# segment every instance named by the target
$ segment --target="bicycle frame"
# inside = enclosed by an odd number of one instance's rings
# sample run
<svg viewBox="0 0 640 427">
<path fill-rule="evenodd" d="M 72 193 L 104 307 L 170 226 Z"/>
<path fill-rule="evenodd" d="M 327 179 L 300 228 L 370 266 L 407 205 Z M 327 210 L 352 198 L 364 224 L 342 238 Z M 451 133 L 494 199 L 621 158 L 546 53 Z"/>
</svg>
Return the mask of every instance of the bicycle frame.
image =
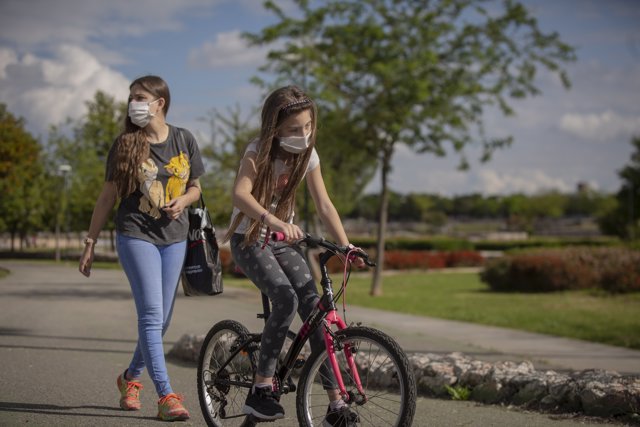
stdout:
<svg viewBox="0 0 640 427">
<path fill-rule="evenodd" d="M 320 263 L 322 296 L 299 330 L 282 363 L 277 373 L 279 381 L 280 392 L 285 394 L 291 391 L 295 391 L 295 385 L 289 381 L 290 376 L 293 371 L 303 347 L 313 331 L 322 326 L 322 330 L 329 360 L 340 393 L 345 402 L 351 402 L 356 398 L 347 392 L 338 364 L 335 351 L 335 335 L 331 327 L 335 326 L 338 330 L 346 329 L 347 325 L 337 312 L 331 279 L 326 266 L 329 259 L 335 255 L 327 245 L 321 245 L 330 250 L 320 254 Z M 262 333 L 252 334 L 237 347 L 216 373 L 216 377 L 220 379 L 220 374 L 235 357 L 239 353 L 243 351 L 251 351 L 252 344 L 257 346 L 261 339 Z M 364 403 L 366 398 L 351 349 L 348 345 L 343 349 L 357 389 L 360 396 L 357 400 L 359 404 Z M 270 313 L 269 301 L 263 293 L 263 314 L 258 315 L 266 320 Z M 218 380 L 223 384 L 229 384 L 249 388 L 253 385 L 248 382 L 236 381 L 229 379 L 224 381 Z M 339 297 L 343 290 L 338 293 Z"/>
<path fill-rule="evenodd" d="M 335 351 L 335 341 L 331 326 L 335 325 L 338 330 L 345 329 L 347 325 L 337 312 L 334 300 L 332 284 L 326 265 L 329 259 L 335 255 L 328 251 L 320 255 L 321 286 L 323 291 L 322 296 L 314 309 L 304 322 L 286 355 L 283 363 L 278 372 L 282 384 L 289 378 L 299 354 L 311 333 L 321 326 L 330 363 L 341 395 L 346 403 L 354 398 L 347 393 L 337 361 Z M 346 346 L 344 350 L 356 387 L 362 398 L 366 399 L 355 362 L 350 348 Z"/>
</svg>

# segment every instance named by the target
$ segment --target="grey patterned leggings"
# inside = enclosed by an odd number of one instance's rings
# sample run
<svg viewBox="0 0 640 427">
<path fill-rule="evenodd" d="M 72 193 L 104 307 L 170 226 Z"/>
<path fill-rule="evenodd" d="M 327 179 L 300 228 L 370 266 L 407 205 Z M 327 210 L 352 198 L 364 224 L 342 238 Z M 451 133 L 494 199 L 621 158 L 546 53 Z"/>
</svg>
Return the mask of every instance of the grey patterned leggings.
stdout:
<svg viewBox="0 0 640 427">
<path fill-rule="evenodd" d="M 319 298 L 316 286 L 304 256 L 300 248 L 280 242 L 271 242 L 263 250 L 259 242 L 242 247 L 243 234 L 235 233 L 230 240 L 231 252 L 234 262 L 244 273 L 271 301 L 272 311 L 264 328 L 261 343 L 261 353 L 257 373 L 267 378 L 274 375 L 279 354 L 284 344 L 285 338 L 296 312 L 305 320 L 315 306 Z M 323 334 L 319 328 L 310 337 L 311 350 L 324 346 Z"/>
</svg>

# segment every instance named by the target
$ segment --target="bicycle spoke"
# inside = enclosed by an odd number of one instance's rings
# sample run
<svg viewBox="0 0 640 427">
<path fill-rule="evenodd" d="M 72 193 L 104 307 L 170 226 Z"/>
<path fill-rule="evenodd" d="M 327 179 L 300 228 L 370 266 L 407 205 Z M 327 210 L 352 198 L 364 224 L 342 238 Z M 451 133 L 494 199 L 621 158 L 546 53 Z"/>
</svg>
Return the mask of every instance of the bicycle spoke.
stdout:
<svg viewBox="0 0 640 427">
<path fill-rule="evenodd" d="M 354 399 L 349 402 L 350 410 L 358 415 L 358 426 L 410 426 L 415 409 L 415 382 L 406 357 L 395 341 L 381 332 L 371 328 L 361 327 L 352 327 L 336 333 L 340 350 L 335 353 L 338 367 L 348 395 Z M 332 370 L 325 370 L 328 357 L 326 350 L 313 354 L 301 376 L 298 391 L 298 417 L 301 424 L 308 426 L 321 424 L 327 412 L 328 397 L 323 385 L 334 383 Z M 344 348 L 350 348 L 364 395 L 360 396 L 355 378 L 355 373 L 350 370 Z"/>
</svg>

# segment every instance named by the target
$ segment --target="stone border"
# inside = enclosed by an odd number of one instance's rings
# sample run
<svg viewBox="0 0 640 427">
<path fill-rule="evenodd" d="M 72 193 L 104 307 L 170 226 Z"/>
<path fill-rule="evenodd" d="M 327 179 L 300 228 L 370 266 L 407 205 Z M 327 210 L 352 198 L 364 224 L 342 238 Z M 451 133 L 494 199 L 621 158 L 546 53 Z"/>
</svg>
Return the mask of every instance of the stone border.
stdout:
<svg viewBox="0 0 640 427">
<path fill-rule="evenodd" d="M 443 398 L 450 398 L 447 386 L 463 388 L 469 391 L 469 400 L 490 404 L 510 404 L 547 412 L 566 413 L 582 413 L 589 416 L 608 417 L 621 417 L 639 420 L 640 410 L 640 376 L 624 376 L 614 371 L 592 370 L 576 371 L 566 374 L 550 370 L 542 372 L 536 370 L 531 362 L 500 362 L 492 363 L 471 359 L 458 352 L 445 355 L 415 353 L 408 356 L 416 378 L 417 389 L 419 395 Z M 168 356 L 196 364 L 205 335 L 184 334 L 169 352 Z"/>
</svg>

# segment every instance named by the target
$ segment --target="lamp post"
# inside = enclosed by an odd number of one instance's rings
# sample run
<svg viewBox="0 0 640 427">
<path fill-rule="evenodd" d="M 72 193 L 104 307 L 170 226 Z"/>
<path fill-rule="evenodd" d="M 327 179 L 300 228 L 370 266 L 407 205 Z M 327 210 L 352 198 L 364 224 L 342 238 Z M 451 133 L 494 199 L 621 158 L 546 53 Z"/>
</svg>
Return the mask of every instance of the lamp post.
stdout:
<svg viewBox="0 0 640 427">
<path fill-rule="evenodd" d="M 62 221 L 61 217 L 65 214 L 66 210 L 66 202 L 67 180 L 67 175 L 71 172 L 72 168 L 69 164 L 62 164 L 58 166 L 58 174 L 62 176 L 63 180 L 63 185 L 61 189 L 60 201 L 58 205 L 58 211 L 56 215 L 55 236 L 55 261 L 58 262 L 61 260 L 60 240 L 60 226 Z"/>
</svg>

